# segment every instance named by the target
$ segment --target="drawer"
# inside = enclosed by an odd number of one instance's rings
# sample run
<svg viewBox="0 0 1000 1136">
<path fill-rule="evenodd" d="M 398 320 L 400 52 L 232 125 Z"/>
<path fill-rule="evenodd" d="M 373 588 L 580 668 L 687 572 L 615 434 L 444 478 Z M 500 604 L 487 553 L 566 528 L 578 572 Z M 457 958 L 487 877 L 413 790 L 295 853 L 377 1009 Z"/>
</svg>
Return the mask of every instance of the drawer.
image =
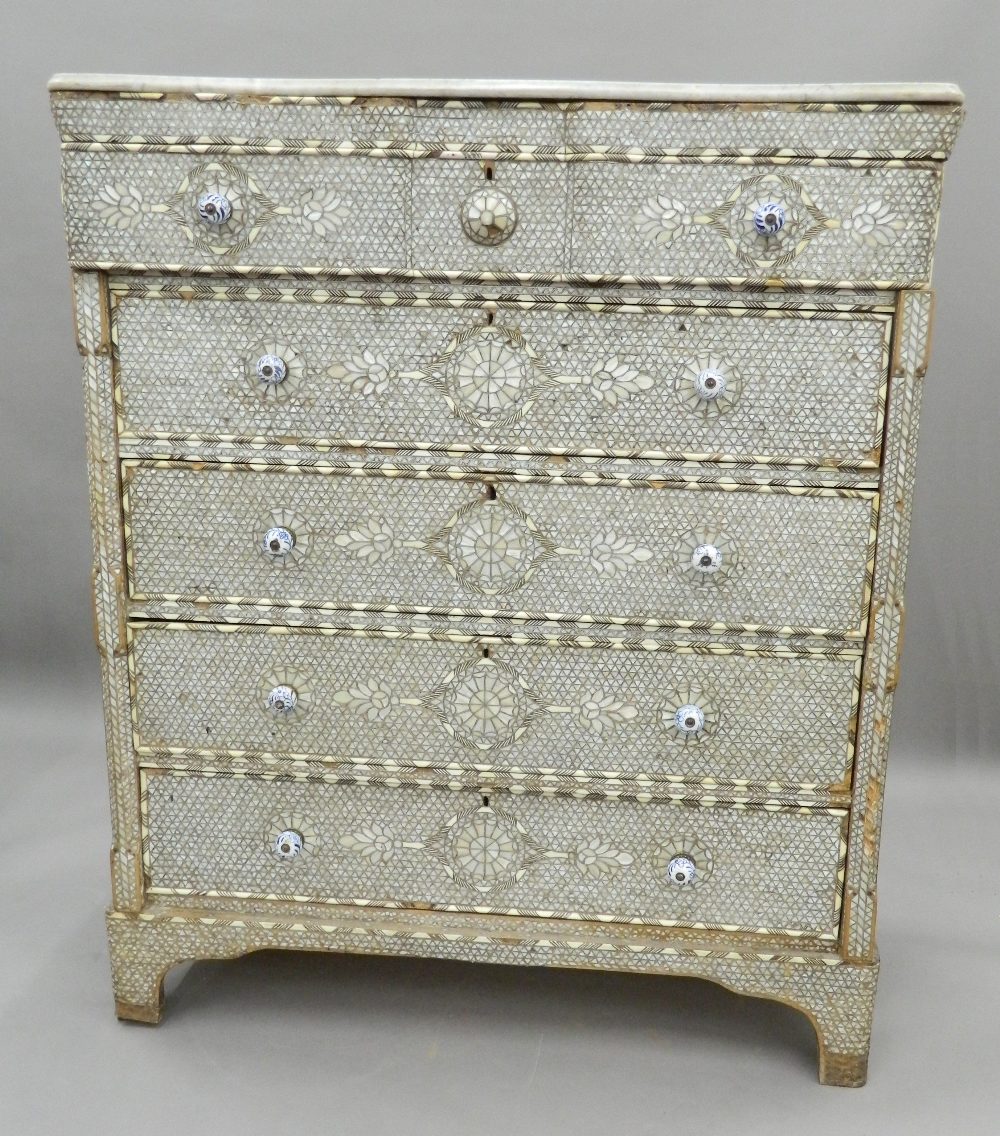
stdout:
<svg viewBox="0 0 1000 1136">
<path fill-rule="evenodd" d="M 869 165 L 704 162 L 679 159 L 646 164 L 617 160 L 557 161 L 320 154 L 221 154 L 68 150 L 63 155 L 64 198 L 71 259 L 78 264 L 277 267 L 319 272 L 359 273 L 374 270 L 483 275 L 618 276 L 683 280 L 698 279 L 918 285 L 929 280 L 941 175 L 939 164 Z"/>
<path fill-rule="evenodd" d="M 776 657 L 747 653 L 691 653 L 669 649 L 650 651 L 516 643 L 496 638 L 469 643 L 377 638 L 292 629 L 196 625 L 173 627 L 149 623 L 130 630 L 136 742 L 140 753 L 190 752 L 227 757 L 264 754 L 401 766 L 457 766 L 549 773 L 642 775 L 688 781 L 731 780 L 842 788 L 849 783 L 860 661 L 851 655 Z"/>
<path fill-rule="evenodd" d="M 230 300 L 228 290 L 193 285 L 179 295 L 149 299 L 147 285 L 122 282 L 113 314 L 124 436 L 236 437 L 438 448 L 795 462 L 823 466 L 877 467 L 892 321 L 888 315 L 801 310 L 761 312 L 679 304 L 652 311 L 622 310 L 611 294 L 594 303 L 485 304 L 462 292 L 418 306 L 405 306 L 395 292 L 361 293 L 350 303 L 313 284 L 259 299 Z"/>
<path fill-rule="evenodd" d="M 845 818 L 840 812 L 746 811 L 619 799 L 510 794 L 313 780 L 272 779 L 264 776 L 202 775 L 144 771 L 142 796 L 144 861 L 149 887 L 154 894 L 255 896 L 384 907 L 438 908 L 756 931 L 835 938 L 840 914 Z M 675 884 L 669 873 L 692 875 L 693 883 Z"/>
<path fill-rule="evenodd" d="M 135 598 L 259 601 L 296 606 L 362 607 L 568 618 L 620 619 L 861 636 L 865 629 L 876 496 L 860 490 L 794 490 L 769 485 L 746 491 L 694 485 L 582 486 L 545 482 L 507 483 L 384 475 L 348 476 L 319 468 L 192 467 L 125 462 L 125 486 L 131 595 Z"/>
</svg>

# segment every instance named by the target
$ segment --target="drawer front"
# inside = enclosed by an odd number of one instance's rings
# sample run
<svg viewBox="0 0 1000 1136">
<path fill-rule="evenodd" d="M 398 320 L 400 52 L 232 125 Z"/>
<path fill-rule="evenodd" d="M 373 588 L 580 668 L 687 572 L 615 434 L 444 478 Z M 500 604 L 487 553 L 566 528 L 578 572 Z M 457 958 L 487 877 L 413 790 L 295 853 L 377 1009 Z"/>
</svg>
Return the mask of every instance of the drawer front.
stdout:
<svg viewBox="0 0 1000 1136">
<path fill-rule="evenodd" d="M 328 270 L 401 269 L 408 267 L 409 162 L 401 160 L 372 161 L 363 158 L 309 159 L 300 157 L 204 158 L 189 154 L 149 153 L 141 154 L 64 153 L 63 184 L 70 258 L 76 261 L 107 261 L 125 264 L 161 264 L 277 266 L 310 265 Z M 224 224 L 207 223 L 199 214 L 199 200 L 206 194 L 221 194 L 231 203 L 232 214 Z"/>
<path fill-rule="evenodd" d="M 632 619 L 862 635 L 867 617 L 869 553 L 872 546 L 875 497 L 859 491 L 729 491 L 704 487 L 608 487 L 538 483 L 489 485 L 478 481 L 378 476 L 352 477 L 311 469 L 190 468 L 125 463 L 130 585 L 134 598 L 246 599 L 307 606 L 435 609 L 471 613 Z"/>
<path fill-rule="evenodd" d="M 878 466 L 891 322 L 888 316 L 805 311 L 749 314 L 688 307 L 660 312 L 561 310 L 557 306 L 484 308 L 461 293 L 435 307 L 394 306 L 396 294 L 384 291 L 357 303 L 326 303 L 327 291 L 314 287 L 296 291 L 306 302 L 255 300 L 231 302 L 203 284 L 199 299 L 145 299 L 143 287 L 118 299 L 114 315 L 124 435 L 232 436 L 477 450 L 481 449 L 798 462 L 827 466 Z"/>
<path fill-rule="evenodd" d="M 70 254 L 76 263 L 278 266 L 316 271 L 359 272 L 376 269 L 475 274 L 616 275 L 678 279 L 732 279 L 921 284 L 929 278 L 940 186 L 940 167 L 707 163 L 676 161 L 648 165 L 616 161 L 478 161 L 330 155 L 220 155 L 65 151 L 63 168 Z M 198 208 L 204 194 L 219 194 L 228 201 L 229 216 Z"/>
<path fill-rule="evenodd" d="M 137 747 L 146 754 L 175 750 L 232 756 L 267 754 L 405 766 L 459 765 L 534 772 L 636 774 L 696 781 L 711 779 L 844 787 L 849 777 L 860 662 L 851 656 L 774 658 L 750 654 L 700 654 L 517 644 L 498 640 L 464 643 L 372 638 L 273 628 L 164 627 L 149 623 L 130 630 Z"/>
<path fill-rule="evenodd" d="M 188 775 L 148 771 L 143 777 L 144 866 L 153 893 L 256 895 L 380 906 L 428 907 L 688 926 L 703 926 L 835 937 L 839 918 L 845 817 L 836 812 L 763 812 L 687 807 L 657 802 L 496 793 L 488 797 L 470 791 L 314 781 L 273 780 L 258 776 Z M 694 865 L 693 882 L 681 885 L 670 881 L 669 866 L 683 856 Z"/>
</svg>

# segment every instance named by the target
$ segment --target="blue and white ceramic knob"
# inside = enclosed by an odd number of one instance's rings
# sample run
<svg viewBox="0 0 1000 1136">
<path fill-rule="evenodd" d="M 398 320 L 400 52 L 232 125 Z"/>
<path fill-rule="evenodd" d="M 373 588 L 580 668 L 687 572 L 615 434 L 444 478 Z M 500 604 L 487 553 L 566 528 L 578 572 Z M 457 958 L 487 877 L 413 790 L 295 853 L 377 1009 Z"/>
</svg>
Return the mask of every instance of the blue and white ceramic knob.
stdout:
<svg viewBox="0 0 1000 1136">
<path fill-rule="evenodd" d="M 270 689 L 266 699 L 268 708 L 277 716 L 289 715 L 295 708 L 299 697 L 291 685 L 282 684 Z"/>
<path fill-rule="evenodd" d="M 232 205 L 230 201 L 224 194 L 217 191 L 209 191 L 200 195 L 197 201 L 197 211 L 200 218 L 205 224 L 218 227 L 227 223 L 232 215 Z"/>
<path fill-rule="evenodd" d="M 264 535 L 262 543 L 263 551 L 275 557 L 284 557 L 294 549 L 295 540 L 294 535 L 288 528 L 277 526 L 268 529 Z"/>
<path fill-rule="evenodd" d="M 672 858 L 667 865 L 667 874 L 670 881 L 677 886 L 688 886 L 694 882 L 697 874 L 696 866 L 693 860 L 688 855 L 679 855 Z"/>
<path fill-rule="evenodd" d="M 703 709 L 696 704 L 688 703 L 677 708 L 674 714 L 674 726 L 682 734 L 686 736 L 693 736 L 699 734 L 705 727 L 705 715 Z"/>
<path fill-rule="evenodd" d="M 286 830 L 281 832 L 275 837 L 273 847 L 275 855 L 284 860 L 290 860 L 296 858 L 303 850 L 303 838 L 301 834 L 293 830 Z"/>
<path fill-rule="evenodd" d="M 261 382 L 270 385 L 277 385 L 284 381 L 287 376 L 287 364 L 280 356 L 273 354 L 264 354 L 256 361 L 256 375 Z"/>
<path fill-rule="evenodd" d="M 753 214 L 753 221 L 756 231 L 763 236 L 773 236 L 781 230 L 785 223 L 786 216 L 784 207 L 778 203 L 770 201 L 758 205 Z"/>
</svg>

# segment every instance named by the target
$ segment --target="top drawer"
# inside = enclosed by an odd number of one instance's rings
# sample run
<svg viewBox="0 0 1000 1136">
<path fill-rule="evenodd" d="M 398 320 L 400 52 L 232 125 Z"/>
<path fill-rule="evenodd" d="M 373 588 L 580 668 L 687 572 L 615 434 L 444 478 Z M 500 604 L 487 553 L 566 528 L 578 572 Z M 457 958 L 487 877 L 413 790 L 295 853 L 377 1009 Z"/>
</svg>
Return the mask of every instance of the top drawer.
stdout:
<svg viewBox="0 0 1000 1136">
<path fill-rule="evenodd" d="M 341 274 L 380 272 L 478 277 L 603 278 L 860 284 L 891 287 L 922 284 L 929 279 L 940 191 L 940 164 L 864 166 L 755 162 L 744 165 L 676 159 L 640 165 L 598 154 L 599 160 L 481 160 L 412 155 L 406 150 L 384 154 L 223 153 L 215 157 L 153 150 L 138 153 L 87 149 L 64 152 L 63 179 L 70 257 L 78 265 L 272 269 Z"/>
</svg>

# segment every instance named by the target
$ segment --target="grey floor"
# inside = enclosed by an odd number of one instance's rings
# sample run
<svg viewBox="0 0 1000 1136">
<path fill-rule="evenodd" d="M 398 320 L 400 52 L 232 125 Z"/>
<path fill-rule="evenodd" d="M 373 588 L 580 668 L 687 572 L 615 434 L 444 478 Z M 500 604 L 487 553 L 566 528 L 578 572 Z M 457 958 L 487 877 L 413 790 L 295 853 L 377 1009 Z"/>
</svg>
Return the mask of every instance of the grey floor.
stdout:
<svg viewBox="0 0 1000 1136">
<path fill-rule="evenodd" d="M 718 1133 L 952 1133 L 973 1136 L 1000 1132 L 1000 897 L 998 893 L 1000 776 L 914 775 L 928 764 L 894 752 L 883 856 L 880 933 L 883 964 L 868 1088 L 860 1091 L 825 1089 L 816 1084 L 813 1032 L 804 1017 L 780 1005 L 745 999 L 700 981 L 320 955 L 265 954 L 180 968 L 168 979 L 168 1014 L 159 1029 L 120 1024 L 113 1017 L 101 919 L 106 897 L 107 813 L 97 692 L 51 689 L 4 697 L 3 918 L 0 987 L 0 1133 L 175 1133 L 196 1125 L 214 1133 L 465 1134 Z"/>
</svg>

